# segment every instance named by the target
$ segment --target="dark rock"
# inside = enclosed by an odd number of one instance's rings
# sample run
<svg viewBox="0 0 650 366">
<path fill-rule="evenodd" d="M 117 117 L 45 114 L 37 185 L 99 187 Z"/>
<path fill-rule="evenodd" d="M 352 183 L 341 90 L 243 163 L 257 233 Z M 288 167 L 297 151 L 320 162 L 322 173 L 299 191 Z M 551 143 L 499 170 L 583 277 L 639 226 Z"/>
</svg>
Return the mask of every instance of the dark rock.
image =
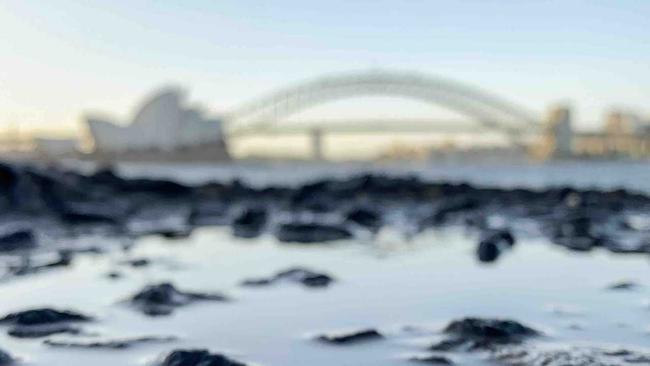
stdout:
<svg viewBox="0 0 650 366">
<path fill-rule="evenodd" d="M 426 356 L 416 356 L 409 358 L 409 361 L 413 362 L 426 364 L 433 365 L 453 365 L 454 363 L 452 360 L 446 357 L 438 355 L 430 355 Z"/>
<path fill-rule="evenodd" d="M 49 324 L 47 325 L 17 326 L 14 327 L 7 332 L 10 336 L 17 338 L 42 338 L 57 334 L 66 334 L 77 335 L 82 333 L 81 328 L 66 324 Z"/>
<path fill-rule="evenodd" d="M 371 341 L 383 339 L 383 335 L 376 330 L 372 329 L 368 329 L 364 330 L 360 330 L 346 333 L 328 334 L 321 335 L 316 338 L 319 341 L 331 344 L 335 344 L 340 345 L 348 344 Z"/>
<path fill-rule="evenodd" d="M 315 272 L 307 269 L 301 268 L 294 268 L 292 269 L 286 270 L 279 273 L 275 276 L 276 279 L 281 280 L 287 280 L 295 282 L 300 283 L 308 287 L 326 287 L 334 281 L 333 278 L 326 274 Z"/>
<path fill-rule="evenodd" d="M 445 351 L 461 349 L 473 350 L 474 349 L 488 349 L 499 345 L 518 344 L 527 339 L 533 337 L 541 335 L 538 331 L 512 320 L 471 318 L 467 318 L 451 322 L 443 331 L 448 337 L 440 342 L 431 346 L 431 350 L 441 351 Z"/>
<path fill-rule="evenodd" d="M 275 233 L 277 239 L 281 242 L 308 243 L 319 243 L 349 239 L 353 237 L 352 233 L 344 227 L 326 224 L 308 223 L 290 223 L 280 225 Z"/>
<path fill-rule="evenodd" d="M 249 279 L 242 282 L 242 286 L 255 287 L 267 286 L 282 281 L 286 281 L 299 283 L 307 287 L 316 288 L 328 287 L 334 280 L 332 277 L 326 274 L 316 272 L 302 268 L 293 268 L 278 273 L 272 277 L 266 278 Z"/>
<path fill-rule="evenodd" d="M 480 261 L 486 263 L 493 262 L 497 260 L 501 254 L 501 251 L 498 245 L 493 242 L 489 241 L 481 241 L 478 246 L 477 251 L 477 256 Z"/>
<path fill-rule="evenodd" d="M 593 215 L 589 216 L 582 214 L 570 214 L 561 217 L 553 235 L 553 241 L 557 244 L 565 247 L 573 251 L 589 251 L 595 248 L 604 246 L 608 240 L 606 236 L 598 232 L 598 218 Z"/>
<path fill-rule="evenodd" d="M 228 220 L 229 206 L 223 202 L 203 201 L 199 201 L 192 207 L 192 211 L 190 215 L 189 221 L 192 226 L 201 226 L 212 225 L 229 224 Z"/>
<path fill-rule="evenodd" d="M 117 209 L 106 203 L 85 202 L 83 203 L 66 203 L 63 208 L 59 212 L 59 217 L 66 225 L 86 225 L 99 224 L 118 225 L 127 214 L 124 210 Z"/>
<path fill-rule="evenodd" d="M 110 279 L 115 280 L 119 279 L 123 277 L 122 273 L 116 271 L 112 271 L 108 273 L 107 272 L 106 277 Z"/>
<path fill-rule="evenodd" d="M 474 210 L 479 208 L 479 203 L 476 199 L 468 197 L 462 197 L 464 198 L 450 199 L 442 202 L 432 216 L 424 220 L 424 225 L 437 225 L 442 224 L 449 220 L 450 216 L 464 212 Z"/>
<path fill-rule="evenodd" d="M 456 350 L 465 346 L 471 346 L 465 339 L 458 337 L 454 337 L 450 338 L 447 338 L 434 344 L 429 347 L 430 350 L 435 351 L 444 352 Z"/>
<path fill-rule="evenodd" d="M 610 285 L 606 288 L 609 290 L 621 291 L 622 290 L 635 290 L 639 288 L 640 286 L 638 283 L 630 281 L 622 281 Z"/>
<path fill-rule="evenodd" d="M 8 366 L 14 364 L 14 359 L 6 352 L 1 349 L 0 350 L 0 366 Z M 0 181 L 2 178 L 1 173 L 0 175 Z"/>
<path fill-rule="evenodd" d="M 213 354 L 206 350 L 176 350 L 167 355 L 159 365 L 160 366 L 246 366 L 246 364 L 231 359 L 221 354 Z"/>
<path fill-rule="evenodd" d="M 161 316 L 171 314 L 175 308 L 187 305 L 196 301 L 228 301 L 229 299 L 224 295 L 215 293 L 211 294 L 207 293 L 184 292 L 177 289 L 170 283 L 161 283 L 154 285 L 150 285 L 146 287 L 131 298 L 130 303 L 136 308 L 148 316 Z"/>
<path fill-rule="evenodd" d="M 162 197 L 167 198 L 179 199 L 184 197 L 191 196 L 194 192 L 193 188 L 177 182 L 159 179 L 130 179 L 128 180 L 124 179 L 119 183 L 120 187 L 119 187 L 123 192 L 132 193 L 137 192 L 151 194 Z"/>
<path fill-rule="evenodd" d="M 650 355 L 635 351 L 627 350 L 618 350 L 614 352 L 594 347 L 547 347 L 541 348 L 516 346 L 514 347 L 505 347 L 494 351 L 490 356 L 491 360 L 501 365 L 512 366 L 534 365 L 553 366 L 621 366 L 644 365 L 649 364 L 650 359 Z"/>
<path fill-rule="evenodd" d="M 93 174 L 88 177 L 93 183 L 106 186 L 117 187 L 121 186 L 123 182 L 123 179 L 119 177 L 116 172 L 115 167 L 111 166 L 103 166 L 98 169 Z"/>
<path fill-rule="evenodd" d="M 0 324 L 6 324 L 26 326 L 43 325 L 77 322 L 86 322 L 94 320 L 91 317 L 71 311 L 63 311 L 46 308 L 39 309 L 36 309 L 12 313 L 9 314 L 0 319 Z"/>
<path fill-rule="evenodd" d="M 518 322 L 511 320 L 492 319 L 470 318 L 465 318 L 450 323 L 444 330 L 445 333 L 466 338 L 482 339 L 482 338 L 511 340 L 509 339 L 518 339 L 540 335 L 539 332 Z"/>
<path fill-rule="evenodd" d="M 259 208 L 250 208 L 241 213 L 238 217 L 236 217 L 232 224 L 234 236 L 244 238 L 254 238 L 261 235 L 267 223 L 267 214 L 266 210 Z"/>
<path fill-rule="evenodd" d="M 504 251 L 512 247 L 515 243 L 514 237 L 509 230 L 492 230 L 483 234 L 483 236 L 477 248 L 477 257 L 481 262 L 488 263 L 496 261 Z"/>
<path fill-rule="evenodd" d="M 241 282 L 242 287 L 243 286 L 250 287 L 262 287 L 270 285 L 274 283 L 275 281 L 275 277 L 271 277 L 273 278 L 257 278 L 247 279 Z"/>
<path fill-rule="evenodd" d="M 121 339 L 117 339 L 101 341 L 82 342 L 76 341 L 67 341 L 47 339 L 43 342 L 50 347 L 61 348 L 99 349 L 106 349 L 121 350 L 144 344 L 161 343 L 167 343 L 175 341 L 177 337 L 160 337 L 149 336 L 143 337 Z"/>
<path fill-rule="evenodd" d="M 149 260 L 145 258 L 136 258 L 138 259 L 133 259 L 124 261 L 121 263 L 135 268 L 140 268 L 149 266 L 151 264 L 150 260 Z"/>
<path fill-rule="evenodd" d="M 9 314 L 0 320 L 0 324 L 6 324 L 14 326 L 7 332 L 10 336 L 18 338 L 41 338 L 56 334 L 78 334 L 82 331 L 77 327 L 73 326 L 72 323 L 85 322 L 91 321 L 92 317 L 69 311 L 62 311 L 44 308 L 24 311 Z"/>
<path fill-rule="evenodd" d="M 514 245 L 516 241 L 514 236 L 511 231 L 504 229 L 500 230 L 495 230 L 489 233 L 485 239 L 488 240 L 501 242 L 511 247 Z"/>
<path fill-rule="evenodd" d="M 25 229 L 21 229 L 23 230 L 18 230 L 6 232 L 0 232 L 0 252 L 6 252 L 18 250 L 29 249 L 36 247 L 36 238 L 34 234 L 31 230 Z"/>
<path fill-rule="evenodd" d="M 345 221 L 364 227 L 372 231 L 377 231 L 382 225 L 382 217 L 377 212 L 367 209 L 362 208 L 358 208 L 351 211 L 346 214 Z"/>
<path fill-rule="evenodd" d="M 577 216 L 565 218 L 563 222 L 557 227 L 557 236 L 564 237 L 591 237 L 593 233 L 592 231 L 593 223 L 593 218 L 586 216 Z"/>
<path fill-rule="evenodd" d="M 186 228 L 182 230 L 162 230 L 157 233 L 166 239 L 173 240 L 181 239 L 185 239 L 190 237 L 192 233 L 192 229 Z"/>
</svg>

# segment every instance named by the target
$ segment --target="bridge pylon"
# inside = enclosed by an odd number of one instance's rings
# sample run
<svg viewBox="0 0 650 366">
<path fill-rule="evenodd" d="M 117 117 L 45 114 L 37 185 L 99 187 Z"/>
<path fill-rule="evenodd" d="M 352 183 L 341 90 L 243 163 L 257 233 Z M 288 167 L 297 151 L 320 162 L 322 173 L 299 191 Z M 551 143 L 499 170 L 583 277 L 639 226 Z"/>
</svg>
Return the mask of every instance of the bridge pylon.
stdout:
<svg viewBox="0 0 650 366">
<path fill-rule="evenodd" d="M 320 128 L 315 128 L 310 130 L 310 134 L 312 154 L 312 159 L 318 161 L 324 160 L 323 143 L 323 132 Z"/>
</svg>

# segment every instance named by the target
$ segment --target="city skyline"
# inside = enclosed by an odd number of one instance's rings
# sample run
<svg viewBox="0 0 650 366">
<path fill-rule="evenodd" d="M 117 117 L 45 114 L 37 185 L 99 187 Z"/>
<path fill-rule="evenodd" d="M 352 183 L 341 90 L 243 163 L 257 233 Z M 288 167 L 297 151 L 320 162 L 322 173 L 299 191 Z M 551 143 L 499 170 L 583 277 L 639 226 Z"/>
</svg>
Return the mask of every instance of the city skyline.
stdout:
<svg viewBox="0 0 650 366">
<path fill-rule="evenodd" d="M 416 2 L 401 4 L 383 1 L 335 2 L 306 5 L 292 0 L 264 6 L 253 2 L 221 2 L 196 1 L 176 5 L 143 1 L 135 4 L 103 1 L 20 2 L 11 0 L 0 3 L 0 25 L 8 35 L 0 49 L 0 123 L 3 127 L 20 122 L 23 129 L 76 130 L 84 113 L 91 111 L 106 111 L 121 119 L 133 111 L 133 99 L 154 88 L 171 83 L 181 84 L 190 91 L 191 97 L 213 113 L 223 112 L 279 87 L 333 72 L 370 69 L 412 70 L 472 84 L 542 114 L 553 103 L 568 101 L 576 110 L 578 127 L 597 128 L 608 110 L 615 107 L 638 111 L 643 117 L 650 117 L 650 72 L 646 71 L 650 53 L 646 46 L 648 3 L 637 1 L 568 1 L 516 2 L 512 1 Z M 378 103 L 374 100 L 355 100 L 319 109 L 318 113 L 364 115 L 366 109 L 408 117 L 433 113 L 430 108 L 411 102 Z"/>
</svg>

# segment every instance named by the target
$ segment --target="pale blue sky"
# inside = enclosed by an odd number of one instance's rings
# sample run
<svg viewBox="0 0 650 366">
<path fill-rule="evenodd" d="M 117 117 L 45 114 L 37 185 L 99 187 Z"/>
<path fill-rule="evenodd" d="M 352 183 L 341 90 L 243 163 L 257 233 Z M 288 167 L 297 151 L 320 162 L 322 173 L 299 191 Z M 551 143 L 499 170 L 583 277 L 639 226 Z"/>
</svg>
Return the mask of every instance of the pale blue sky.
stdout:
<svg viewBox="0 0 650 366">
<path fill-rule="evenodd" d="M 376 1 L 200 1 L 0 0 L 0 126 L 19 121 L 28 127 L 54 129 L 76 127 L 84 110 L 102 110 L 125 118 L 142 95 L 161 84 L 180 83 L 190 91 L 191 99 L 215 111 L 223 111 L 288 83 L 329 73 L 374 68 L 413 70 L 471 83 L 535 111 L 542 111 L 551 103 L 567 100 L 574 104 L 582 125 L 599 121 L 603 113 L 613 106 L 632 108 L 650 117 L 650 0 L 584 1 L 559 0 L 520 1 Z M 390 106 L 411 113 L 415 103 L 403 103 Z M 345 108 L 364 105 L 351 103 Z"/>
</svg>

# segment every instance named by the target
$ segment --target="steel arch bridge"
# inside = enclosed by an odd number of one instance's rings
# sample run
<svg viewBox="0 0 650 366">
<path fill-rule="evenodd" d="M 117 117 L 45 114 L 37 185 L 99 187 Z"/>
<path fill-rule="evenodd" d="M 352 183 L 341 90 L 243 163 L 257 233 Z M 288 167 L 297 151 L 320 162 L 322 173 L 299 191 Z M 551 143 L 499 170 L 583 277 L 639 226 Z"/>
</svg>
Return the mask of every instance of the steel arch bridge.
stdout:
<svg viewBox="0 0 650 366">
<path fill-rule="evenodd" d="M 270 129 L 281 119 L 314 106 L 337 100 L 361 96 L 395 96 L 418 100 L 431 104 L 445 107 L 471 118 L 486 127 L 514 135 L 518 135 L 534 129 L 540 125 L 539 120 L 531 113 L 490 93 L 458 82 L 411 72 L 377 71 L 330 75 L 291 86 L 262 97 L 237 109 L 226 116 L 227 130 L 231 135 L 242 135 L 263 132 Z"/>
</svg>

